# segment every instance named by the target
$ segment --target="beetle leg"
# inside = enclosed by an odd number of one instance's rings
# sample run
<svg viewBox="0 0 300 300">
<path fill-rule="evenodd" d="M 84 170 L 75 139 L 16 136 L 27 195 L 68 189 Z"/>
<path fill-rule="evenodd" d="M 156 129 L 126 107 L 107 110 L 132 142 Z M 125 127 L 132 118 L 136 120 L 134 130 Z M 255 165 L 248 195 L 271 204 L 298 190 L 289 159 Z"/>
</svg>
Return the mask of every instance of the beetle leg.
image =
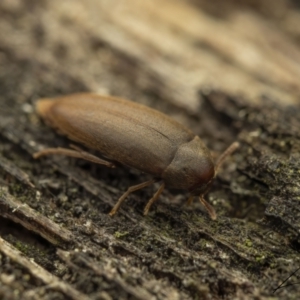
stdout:
<svg viewBox="0 0 300 300">
<path fill-rule="evenodd" d="M 216 220 L 217 216 L 215 210 L 203 197 L 204 196 L 200 196 L 199 199 L 202 204 L 206 209 L 212 220 Z"/>
<path fill-rule="evenodd" d="M 53 155 L 61 155 L 73 157 L 83 159 L 89 161 L 112 168 L 114 168 L 115 164 L 111 162 L 105 160 L 91 154 L 83 150 L 76 146 L 72 145 L 70 146 L 75 149 L 73 150 L 74 149 L 60 148 L 61 147 L 55 148 L 47 148 L 40 151 L 34 153 L 33 156 L 36 159 L 42 156 Z"/>
<path fill-rule="evenodd" d="M 157 191 L 154 195 L 148 202 L 144 210 L 144 215 L 147 215 L 149 211 L 149 210 L 153 204 L 154 203 L 156 202 L 159 196 L 162 192 L 164 189 L 165 185 L 164 181 Z"/>
<path fill-rule="evenodd" d="M 110 212 L 109 215 L 112 216 L 117 212 L 120 207 L 122 203 L 126 198 L 129 194 L 133 192 L 148 186 L 156 182 L 158 180 L 153 179 L 148 181 L 147 181 L 137 185 L 129 187 L 127 191 L 121 196 L 113 208 Z"/>
<path fill-rule="evenodd" d="M 186 204 L 189 206 L 193 203 L 194 197 L 192 194 L 190 197 L 189 195 L 189 197 Z"/>
<path fill-rule="evenodd" d="M 224 151 L 218 159 L 215 165 L 215 172 L 217 173 L 219 168 L 222 164 L 226 158 L 227 157 L 233 153 L 240 145 L 238 142 L 234 142 Z"/>
</svg>

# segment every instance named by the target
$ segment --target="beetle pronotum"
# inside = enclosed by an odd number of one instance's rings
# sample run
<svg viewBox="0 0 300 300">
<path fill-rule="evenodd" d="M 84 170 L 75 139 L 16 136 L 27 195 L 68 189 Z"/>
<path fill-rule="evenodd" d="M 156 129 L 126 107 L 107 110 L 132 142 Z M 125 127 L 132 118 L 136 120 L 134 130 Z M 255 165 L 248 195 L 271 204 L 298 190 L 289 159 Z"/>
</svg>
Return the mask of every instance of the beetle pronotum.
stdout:
<svg viewBox="0 0 300 300">
<path fill-rule="evenodd" d="M 190 195 L 187 203 L 192 203 L 195 196 L 199 196 L 199 200 L 205 207 L 212 219 L 216 219 L 216 214 L 214 208 L 202 198 L 210 187 L 219 167 L 225 158 L 235 150 L 239 145 L 236 141 L 222 154 L 215 165 L 210 153 L 199 137 L 177 122 L 159 111 L 150 108 L 124 99 L 93 94 L 76 94 L 52 99 L 42 99 L 37 102 L 37 112 L 47 123 L 72 140 L 82 144 L 91 149 L 98 150 L 103 158 L 97 157 L 74 146 L 70 149 L 64 148 L 48 148 L 35 153 L 34 158 L 56 154 L 80 158 L 109 167 L 115 167 L 114 161 L 149 174 L 153 175 L 153 179 L 131 187 L 121 196 L 111 211 L 111 217 L 115 214 L 124 200 L 130 193 L 148 186 L 160 180 L 162 185 L 148 202 L 144 210 L 144 215 L 146 215 L 165 187 L 188 190 Z"/>
</svg>

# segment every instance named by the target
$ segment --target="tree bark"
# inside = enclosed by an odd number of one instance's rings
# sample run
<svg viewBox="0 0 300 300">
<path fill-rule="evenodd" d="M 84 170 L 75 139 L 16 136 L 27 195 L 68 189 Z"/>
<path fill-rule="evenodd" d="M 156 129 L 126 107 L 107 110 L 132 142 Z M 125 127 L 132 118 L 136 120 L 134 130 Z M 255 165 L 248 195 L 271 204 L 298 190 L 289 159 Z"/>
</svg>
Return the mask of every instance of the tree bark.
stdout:
<svg viewBox="0 0 300 300">
<path fill-rule="evenodd" d="M 300 271 L 293 274 L 300 266 L 300 179 L 300 82 L 300 12 L 295 1 L 214 1 L 214 6 L 211 1 L 149 0 L 142 1 L 66 0 L 2 0 L 0 4 L 0 277 L 0 299 L 258 299 L 275 298 L 296 299 L 300 292 Z M 145 104 L 164 112 L 190 128 L 203 139 L 216 158 L 232 141 L 239 141 L 240 147 L 222 167 L 206 199 L 216 208 L 218 219 L 211 221 L 199 203 L 189 207 L 184 205 L 188 195 L 183 191 L 164 191 L 147 217 L 143 217 L 143 208 L 155 189 L 147 188 L 130 196 L 114 218 L 107 214 L 127 187 L 146 180 L 149 176 L 121 166 L 112 170 L 76 159 L 53 157 L 34 160 L 31 154 L 45 147 L 67 146 L 69 141 L 43 124 L 34 111 L 34 104 L 39 97 L 50 97 L 85 91 L 115 95 Z M 276 288 L 292 274 L 285 287 Z"/>
</svg>

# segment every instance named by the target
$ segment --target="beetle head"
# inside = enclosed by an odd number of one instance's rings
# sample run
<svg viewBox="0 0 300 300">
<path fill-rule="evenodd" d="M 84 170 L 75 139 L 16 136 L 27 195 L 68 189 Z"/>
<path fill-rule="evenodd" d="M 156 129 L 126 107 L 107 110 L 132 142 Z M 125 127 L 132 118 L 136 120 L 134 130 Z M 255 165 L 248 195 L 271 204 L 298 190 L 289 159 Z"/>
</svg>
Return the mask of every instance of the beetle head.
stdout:
<svg viewBox="0 0 300 300">
<path fill-rule="evenodd" d="M 178 189 L 185 189 L 194 195 L 203 195 L 209 188 L 215 175 L 215 169 L 213 161 L 209 151 L 202 142 L 198 136 L 194 136 L 196 137 L 191 141 L 183 144 L 179 146 L 172 161 L 162 174 L 162 178 L 168 187 Z"/>
<path fill-rule="evenodd" d="M 192 141 L 183 144 L 179 146 L 172 161 L 162 174 L 162 179 L 164 180 L 165 184 L 172 188 L 183 189 L 187 189 L 190 193 L 189 204 L 195 196 L 199 196 L 199 200 L 205 207 L 212 219 L 216 219 L 216 214 L 214 208 L 209 203 L 204 200 L 203 196 L 207 193 L 213 182 L 213 180 L 220 166 L 226 157 L 236 150 L 239 146 L 239 142 L 235 142 L 225 150 L 223 154 L 219 158 L 215 166 L 209 151 L 202 142 L 197 135 Z"/>
</svg>

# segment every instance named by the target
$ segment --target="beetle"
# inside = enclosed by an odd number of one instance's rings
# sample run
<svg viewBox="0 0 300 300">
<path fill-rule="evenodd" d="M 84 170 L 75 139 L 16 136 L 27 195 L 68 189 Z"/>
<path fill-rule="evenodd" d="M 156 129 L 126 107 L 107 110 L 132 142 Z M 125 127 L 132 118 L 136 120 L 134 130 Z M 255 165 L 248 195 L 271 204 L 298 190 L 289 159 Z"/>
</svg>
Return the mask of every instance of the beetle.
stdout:
<svg viewBox="0 0 300 300">
<path fill-rule="evenodd" d="M 48 98 L 37 100 L 36 110 L 46 123 L 70 139 L 83 145 L 88 148 L 96 150 L 101 153 L 101 158 L 93 155 L 75 146 L 71 146 L 72 149 L 62 148 L 47 148 L 33 154 L 35 159 L 46 155 L 62 155 L 80 158 L 112 168 L 116 167 L 116 162 L 152 175 L 152 179 L 129 188 L 119 199 L 109 214 L 113 216 L 118 210 L 121 204 L 130 193 L 148 186 L 160 180 L 161 185 L 154 195 L 148 202 L 144 210 L 144 215 L 146 215 L 165 187 L 186 190 L 190 193 L 188 204 L 192 203 L 195 196 L 199 196 L 199 200 L 204 206 L 212 219 L 216 219 L 216 214 L 214 209 L 203 197 L 209 189 L 224 158 L 233 152 L 239 145 L 236 141 L 223 153 L 215 164 L 209 151 L 200 138 L 188 129 L 163 113 L 138 103 L 120 98 L 87 93 L 80 93 L 52 99 Z"/>
</svg>

